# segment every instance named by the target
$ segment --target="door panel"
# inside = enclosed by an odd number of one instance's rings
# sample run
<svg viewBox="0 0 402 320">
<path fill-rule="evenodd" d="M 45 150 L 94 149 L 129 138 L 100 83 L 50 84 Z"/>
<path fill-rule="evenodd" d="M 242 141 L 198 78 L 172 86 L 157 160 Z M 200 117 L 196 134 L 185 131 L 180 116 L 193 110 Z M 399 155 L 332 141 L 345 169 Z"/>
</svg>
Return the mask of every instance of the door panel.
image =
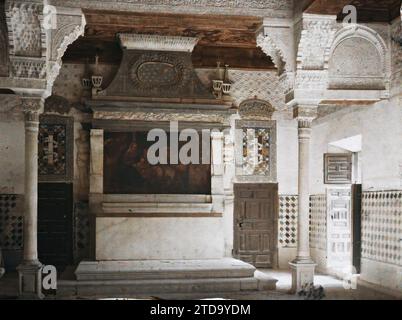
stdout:
<svg viewBox="0 0 402 320">
<path fill-rule="evenodd" d="M 351 192 L 350 188 L 332 188 L 327 190 L 328 217 L 327 222 L 328 220 L 328 266 L 340 270 L 340 271 L 351 267 Z"/>
<path fill-rule="evenodd" d="M 72 188 L 72 184 L 60 183 L 40 183 L 38 186 L 38 248 L 39 258 L 42 263 L 62 267 L 72 263 Z"/>
<path fill-rule="evenodd" d="M 277 248 L 276 244 L 277 234 L 277 225 L 278 193 L 277 184 L 236 184 L 234 188 L 235 192 L 234 233 L 234 256 L 257 267 L 263 268 L 276 267 L 277 261 Z"/>
</svg>

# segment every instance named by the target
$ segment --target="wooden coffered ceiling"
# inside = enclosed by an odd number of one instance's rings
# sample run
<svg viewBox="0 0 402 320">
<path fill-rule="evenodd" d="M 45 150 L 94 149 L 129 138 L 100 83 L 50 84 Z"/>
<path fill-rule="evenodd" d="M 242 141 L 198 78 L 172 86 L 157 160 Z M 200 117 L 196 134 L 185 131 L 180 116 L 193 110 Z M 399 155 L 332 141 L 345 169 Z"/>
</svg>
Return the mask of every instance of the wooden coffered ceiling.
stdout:
<svg viewBox="0 0 402 320">
<path fill-rule="evenodd" d="M 195 67 L 215 67 L 218 60 L 233 67 L 246 68 L 270 69 L 274 68 L 272 61 L 256 45 L 256 34 L 261 27 L 263 22 L 262 18 L 246 16 L 189 15 L 177 14 L 154 14 L 108 11 L 84 10 L 87 23 L 84 37 L 80 38 L 69 47 L 63 59 L 67 62 L 83 62 L 94 57 L 96 50 L 100 53 L 100 60 L 109 63 L 118 63 L 121 58 L 121 51 L 118 44 L 116 34 L 121 33 L 134 33 L 181 36 L 199 37 L 199 41 L 193 54 Z"/>
<path fill-rule="evenodd" d="M 304 12 L 316 14 L 330 14 L 337 15 L 340 21 L 345 16 L 342 12 L 343 7 L 347 5 L 354 5 L 357 10 L 357 16 L 358 22 L 389 22 L 391 21 L 400 15 L 401 0 L 311 0 L 306 3 Z"/>
</svg>

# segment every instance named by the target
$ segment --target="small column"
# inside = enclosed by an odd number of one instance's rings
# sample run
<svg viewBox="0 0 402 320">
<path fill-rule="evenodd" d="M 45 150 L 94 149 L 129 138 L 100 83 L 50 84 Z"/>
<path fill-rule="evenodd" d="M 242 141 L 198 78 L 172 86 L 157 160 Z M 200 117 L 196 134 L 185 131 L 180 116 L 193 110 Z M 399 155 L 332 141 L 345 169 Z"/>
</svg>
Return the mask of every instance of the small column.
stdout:
<svg viewBox="0 0 402 320">
<path fill-rule="evenodd" d="M 223 132 L 217 131 L 212 131 L 211 134 L 211 192 L 213 207 L 214 212 L 223 213 L 224 209 L 224 181 L 223 177 L 224 173 L 223 151 L 224 145 L 224 137 Z"/>
<path fill-rule="evenodd" d="M 314 270 L 316 265 L 311 258 L 310 254 L 309 231 L 309 182 L 310 150 L 311 123 L 316 115 L 316 107 L 308 106 L 298 106 L 294 109 L 295 117 L 298 122 L 298 142 L 299 147 L 298 154 L 298 239 L 297 256 L 290 264 L 292 271 L 292 292 L 298 292 L 304 285 L 314 283 Z"/>
<path fill-rule="evenodd" d="M 40 98 L 22 98 L 23 109 L 25 116 L 25 196 L 24 219 L 24 224 L 23 237 L 24 241 L 23 252 L 23 263 L 17 267 L 19 274 L 19 294 L 22 299 L 43 299 L 41 279 L 42 264 L 38 261 L 37 234 L 37 219 L 38 215 L 37 208 L 38 191 L 37 187 L 38 183 L 38 142 L 39 120 L 39 114 L 43 105 L 43 100 Z"/>
<path fill-rule="evenodd" d="M 96 259 L 96 217 L 98 213 L 102 212 L 103 190 L 103 170 L 104 148 L 104 133 L 103 129 L 92 129 L 90 133 L 90 184 L 89 188 L 90 192 L 89 197 L 89 210 L 90 218 L 89 216 L 90 230 L 90 259 Z"/>
</svg>

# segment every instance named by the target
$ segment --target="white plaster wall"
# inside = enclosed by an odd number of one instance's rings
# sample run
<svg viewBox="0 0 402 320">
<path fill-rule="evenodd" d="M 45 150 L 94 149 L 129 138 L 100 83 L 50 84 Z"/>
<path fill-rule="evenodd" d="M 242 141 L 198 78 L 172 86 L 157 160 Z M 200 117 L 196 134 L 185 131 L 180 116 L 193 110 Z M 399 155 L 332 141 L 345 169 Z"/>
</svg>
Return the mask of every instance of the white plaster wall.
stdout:
<svg viewBox="0 0 402 320">
<path fill-rule="evenodd" d="M 279 194 L 288 195 L 292 195 L 297 194 L 298 160 L 298 135 L 297 122 L 294 120 L 281 120 L 277 122 L 277 177 Z"/>
<path fill-rule="evenodd" d="M 1 166 L 0 175 L 0 193 L 5 193 L 24 194 L 24 171 L 25 173 L 24 164 L 25 160 L 24 156 L 25 154 L 24 121 L 0 121 L 0 162 Z"/>
<path fill-rule="evenodd" d="M 178 259 L 216 259 L 224 257 L 224 242 L 222 228 L 222 218 L 97 218 L 96 223 L 96 260 L 126 260 L 159 259 L 173 260 Z"/>
<path fill-rule="evenodd" d="M 386 190 L 397 190 L 402 187 L 400 171 L 400 166 L 402 162 L 402 122 L 401 124 L 402 114 L 401 108 L 397 102 L 397 98 L 390 101 L 384 101 L 368 106 L 350 107 L 336 112 L 316 121 L 313 125 L 311 143 L 310 194 L 321 194 L 325 192 L 325 186 L 323 183 L 323 154 L 332 151 L 328 145 L 331 142 L 356 135 L 361 134 L 362 138 L 361 167 L 363 191 Z"/>
</svg>

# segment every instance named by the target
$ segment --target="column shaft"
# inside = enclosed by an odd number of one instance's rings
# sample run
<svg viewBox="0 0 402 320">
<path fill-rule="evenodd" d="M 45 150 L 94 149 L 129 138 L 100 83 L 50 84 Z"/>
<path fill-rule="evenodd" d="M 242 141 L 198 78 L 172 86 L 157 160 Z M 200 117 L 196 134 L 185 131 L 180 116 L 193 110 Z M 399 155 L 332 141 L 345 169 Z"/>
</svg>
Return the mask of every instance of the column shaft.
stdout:
<svg viewBox="0 0 402 320">
<path fill-rule="evenodd" d="M 309 234 L 309 167 L 310 161 L 309 157 L 310 149 L 310 141 L 311 129 L 308 121 L 299 121 L 298 136 L 299 144 L 298 183 L 298 244 L 297 261 L 311 261 L 310 255 Z"/>
<path fill-rule="evenodd" d="M 24 263 L 38 263 L 37 237 L 37 206 L 38 192 L 37 188 L 38 180 L 38 141 L 39 119 L 39 114 L 36 112 L 27 112 L 25 122 L 25 202 L 24 225 L 24 244 L 23 255 Z"/>
</svg>

